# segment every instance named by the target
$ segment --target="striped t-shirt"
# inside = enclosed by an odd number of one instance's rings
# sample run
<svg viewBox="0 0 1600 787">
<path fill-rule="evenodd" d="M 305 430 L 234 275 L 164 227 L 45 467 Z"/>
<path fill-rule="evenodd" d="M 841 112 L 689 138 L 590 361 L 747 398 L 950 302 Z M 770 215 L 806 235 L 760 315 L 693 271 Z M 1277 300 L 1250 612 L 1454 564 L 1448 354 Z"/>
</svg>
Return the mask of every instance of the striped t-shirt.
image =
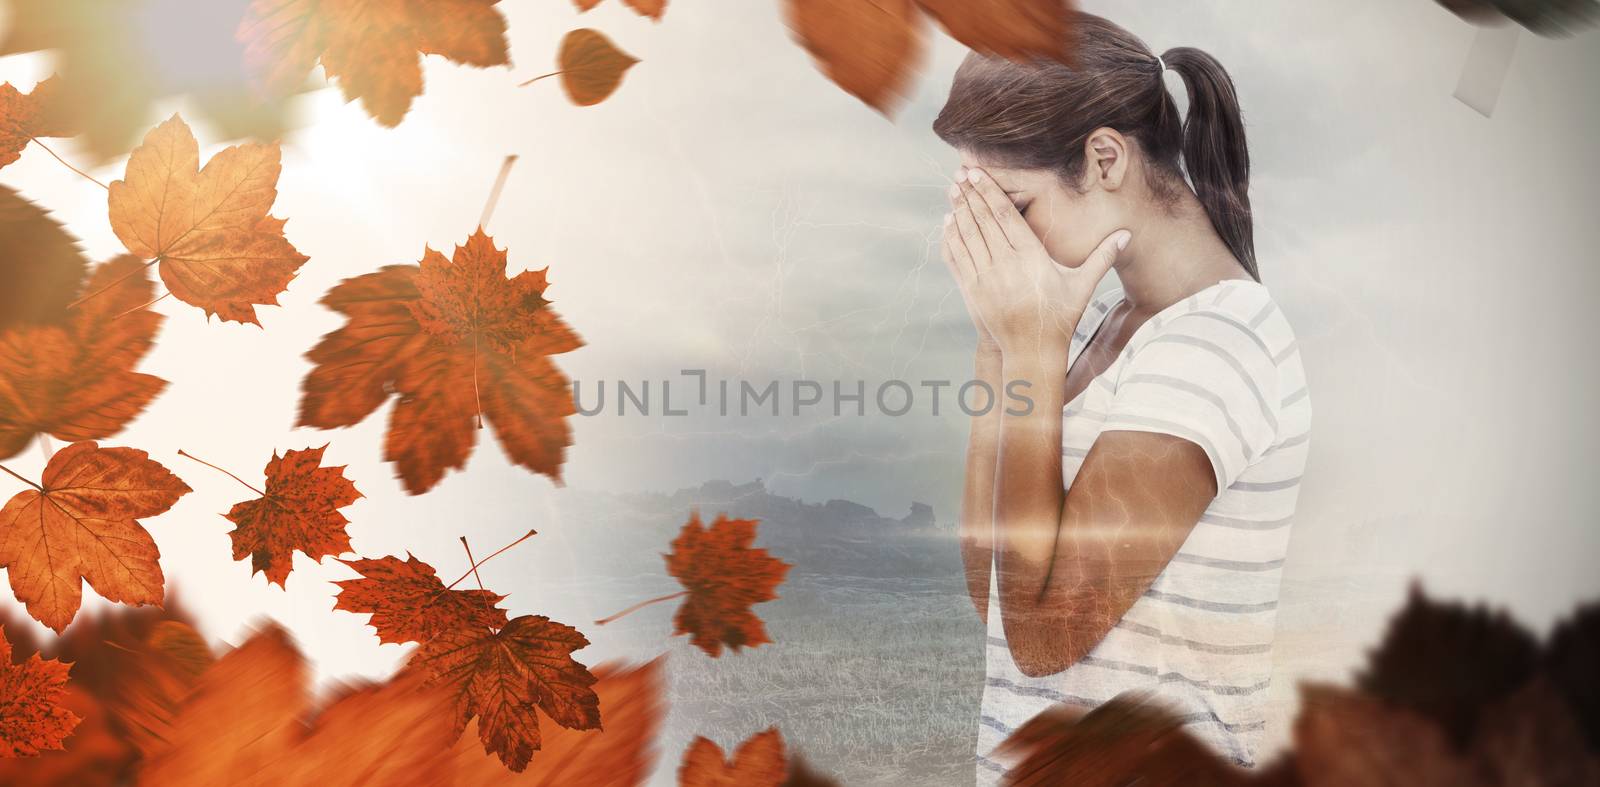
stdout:
<svg viewBox="0 0 1600 787">
<path fill-rule="evenodd" d="M 1122 353 L 1063 410 L 1063 481 L 1069 489 L 1089 448 L 1103 431 L 1126 430 L 1172 434 L 1200 445 L 1211 460 L 1220 490 L 1173 559 L 1103 640 L 1067 670 L 1037 679 L 1018 671 L 1006 643 L 994 574 L 991 569 L 986 657 L 987 671 L 977 742 L 977 783 L 996 784 L 1005 767 L 990 756 L 995 746 L 1034 715 L 1059 702 L 1091 709 L 1130 689 L 1152 692 L 1177 709 L 1191 732 L 1232 762 L 1252 767 L 1264 728 L 1280 580 L 1308 446 L 1312 407 L 1292 328 L 1263 285 L 1249 280 L 1224 280 L 1158 312 L 1135 331 Z M 1068 351 L 1073 361 L 1123 294 L 1118 288 L 1095 299 L 1079 324 Z"/>
</svg>

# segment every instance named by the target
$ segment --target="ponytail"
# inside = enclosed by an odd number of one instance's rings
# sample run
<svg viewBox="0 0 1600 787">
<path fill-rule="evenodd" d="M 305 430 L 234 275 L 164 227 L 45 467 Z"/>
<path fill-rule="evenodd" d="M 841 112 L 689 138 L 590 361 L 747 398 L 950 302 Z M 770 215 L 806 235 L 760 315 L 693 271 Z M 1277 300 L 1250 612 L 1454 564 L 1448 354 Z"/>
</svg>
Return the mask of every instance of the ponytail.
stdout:
<svg viewBox="0 0 1600 787">
<path fill-rule="evenodd" d="M 1233 83 L 1220 63 L 1204 51 L 1187 46 L 1167 50 L 1161 57 L 1167 67 L 1181 75 L 1187 89 L 1189 108 L 1182 125 L 1182 163 L 1192 185 L 1215 229 L 1233 254 L 1254 279 L 1260 280 L 1254 249 L 1252 216 L 1248 193 L 1249 157 L 1239 104 Z"/>
</svg>

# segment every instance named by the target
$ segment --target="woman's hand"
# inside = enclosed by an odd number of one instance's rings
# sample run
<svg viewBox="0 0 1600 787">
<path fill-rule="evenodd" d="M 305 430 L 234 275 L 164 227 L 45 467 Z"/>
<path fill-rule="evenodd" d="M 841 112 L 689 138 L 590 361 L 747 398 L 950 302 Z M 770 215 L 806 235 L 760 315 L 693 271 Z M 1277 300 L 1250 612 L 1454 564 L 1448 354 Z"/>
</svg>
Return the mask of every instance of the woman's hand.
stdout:
<svg viewBox="0 0 1600 787">
<path fill-rule="evenodd" d="M 945 260 L 952 270 L 982 337 L 986 331 L 1007 359 L 1040 359 L 1064 353 L 1095 288 L 1132 236 L 1126 229 L 1111 233 L 1076 269 L 1057 264 L 1003 191 L 981 169 L 967 169 L 968 179 L 956 182 L 960 192 L 953 195 L 953 212 L 946 220 L 943 242 Z"/>
</svg>

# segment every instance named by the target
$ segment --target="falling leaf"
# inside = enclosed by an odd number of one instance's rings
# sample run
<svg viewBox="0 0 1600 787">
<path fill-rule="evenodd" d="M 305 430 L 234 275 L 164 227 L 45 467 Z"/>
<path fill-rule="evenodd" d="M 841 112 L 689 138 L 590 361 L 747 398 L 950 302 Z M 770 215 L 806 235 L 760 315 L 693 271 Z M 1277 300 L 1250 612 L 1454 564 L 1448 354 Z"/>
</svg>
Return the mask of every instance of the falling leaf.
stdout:
<svg viewBox="0 0 1600 787">
<path fill-rule="evenodd" d="M 726 761 L 720 747 L 709 739 L 697 736 L 686 751 L 678 772 L 678 787 L 779 787 L 785 780 L 788 768 L 783 740 L 776 728 L 768 728 L 740 744 L 731 761 Z"/>
<path fill-rule="evenodd" d="M 650 17 L 656 21 L 660 21 L 664 13 L 668 0 L 622 0 L 625 4 L 639 14 Z M 597 6 L 602 0 L 573 0 L 581 13 L 585 12 Z"/>
<path fill-rule="evenodd" d="M 327 335 L 305 356 L 315 365 L 303 382 L 298 425 L 328 428 L 355 425 L 392 395 L 398 396 L 386 433 L 384 458 L 393 463 L 408 492 L 419 495 L 436 485 L 447 469 L 464 467 L 483 420 L 492 426 L 510 461 L 558 481 L 571 430 L 564 419 L 577 411 L 569 383 L 548 356 L 580 348 L 582 341 L 549 307 L 544 270 L 505 277 L 506 256 L 481 229 L 454 250 L 453 261 L 428 248 L 419 266 L 391 266 L 340 283 L 320 301 L 349 319 L 343 327 Z"/>
<path fill-rule="evenodd" d="M 1457 759 L 1443 729 L 1420 714 L 1356 692 L 1322 684 L 1301 683 L 1301 710 L 1295 724 L 1295 760 L 1307 787 L 1403 785 L 1429 785 L 1469 787 L 1480 784 L 1467 762 Z"/>
<path fill-rule="evenodd" d="M 385 126 L 397 126 L 423 88 L 422 55 L 438 55 L 465 65 L 480 67 L 509 65 L 505 21 L 493 0 L 253 0 L 237 34 L 246 44 L 244 56 L 257 87 L 268 95 L 282 95 L 299 84 L 319 59 L 327 78 L 337 81 L 347 101 L 360 100 L 369 114 Z"/>
<path fill-rule="evenodd" d="M 829 79 L 879 112 L 888 114 L 911 94 L 911 81 L 922 60 L 924 48 L 924 11 L 941 24 L 951 35 L 975 51 L 997 54 L 1023 63 L 1042 57 L 1070 63 L 1072 15 L 1075 4 L 1066 0 L 785 0 L 788 24 L 799 42 L 812 56 Z"/>
<path fill-rule="evenodd" d="M 81 718 L 62 706 L 66 693 L 69 665 L 53 660 L 43 660 L 36 654 L 19 664 L 12 664 L 12 647 L 0 631 L 0 757 L 7 758 L 34 756 L 45 750 L 63 749 L 63 740 L 73 733 Z"/>
<path fill-rule="evenodd" d="M 0 169 L 16 161 L 26 145 L 36 137 L 60 137 L 73 135 L 58 119 L 45 112 L 48 102 L 54 100 L 59 82 L 53 76 L 38 83 L 30 93 L 24 95 L 9 83 L 0 84 Z"/>
<path fill-rule="evenodd" d="M 350 552 L 350 541 L 344 527 L 350 522 L 339 510 L 363 496 L 344 475 L 344 466 L 321 467 L 324 447 L 285 451 L 281 458 L 275 451 L 265 468 L 265 492 L 261 497 L 236 504 L 225 516 L 237 526 L 231 533 L 234 560 L 252 559 L 252 573 L 263 572 L 269 581 L 283 587 L 292 567 L 292 553 L 297 550 L 314 561 Z"/>
<path fill-rule="evenodd" d="M 341 561 L 361 574 L 362 578 L 335 582 L 341 589 L 335 599 L 334 609 L 371 614 L 370 624 L 384 643 L 426 642 L 445 630 L 478 631 L 506 626 L 507 613 L 496 606 L 505 597 L 489 591 L 447 589 L 430 565 L 409 555 L 404 562 L 395 557 Z"/>
<path fill-rule="evenodd" d="M 609 97 L 619 86 L 625 73 L 639 61 L 616 47 L 607 37 L 597 31 L 585 28 L 571 31 L 562 40 L 558 55 L 558 67 L 564 89 L 572 102 L 581 106 L 594 105 Z"/>
<path fill-rule="evenodd" d="M 173 721 L 165 747 L 151 756 L 140 774 L 139 784 L 181 787 L 220 785 L 280 785 L 338 787 L 371 784 L 441 784 L 442 752 L 448 740 L 449 722 L 443 694 L 422 689 L 414 680 L 403 677 L 382 685 L 350 690 L 316 714 L 310 726 L 303 721 L 309 706 L 309 670 L 302 655 L 282 629 L 271 625 L 209 666 Z"/>
<path fill-rule="evenodd" d="M 0 40 L 0 56 L 51 49 L 57 76 L 56 94 L 44 119 L 60 130 L 82 131 L 79 149 L 97 163 L 125 154 L 149 123 L 156 105 L 176 96 L 185 96 L 185 103 L 200 112 L 208 127 L 229 138 L 279 139 L 289 127 L 288 94 L 264 96 L 249 88 L 243 62 L 243 47 L 233 36 L 248 0 L 118 0 L 8 0 L 10 27 Z"/>
<path fill-rule="evenodd" d="M 1067 63 L 1071 56 L 1071 41 L 1074 4 L 1065 0 L 916 0 L 918 4 L 954 38 L 976 51 L 1023 62 L 1035 59 L 1048 59 Z"/>
<path fill-rule="evenodd" d="M 137 520 L 166 512 L 190 488 L 144 452 L 133 448 L 102 448 L 90 440 L 73 444 L 54 454 L 46 466 L 39 487 L 18 493 L 0 510 L 0 566 L 7 568 L 13 592 L 33 617 L 59 633 L 71 622 L 81 602 L 81 581 L 87 581 L 100 595 L 110 601 L 134 604 L 160 604 L 163 593 L 163 578 L 155 542 Z"/>
<path fill-rule="evenodd" d="M 478 733 L 485 750 L 498 755 L 509 769 L 520 772 L 526 769 L 533 754 L 542 744 L 536 706 L 559 725 L 578 730 L 600 729 L 599 699 L 593 687 L 597 679 L 570 654 L 589 645 L 588 640 L 575 629 L 540 616 L 526 615 L 512 619 L 498 631 L 465 628 L 443 631 L 419 648 L 411 663 L 427 677 L 429 685 L 444 686 L 454 699 L 454 734 L 459 735 L 472 717 L 478 717 Z"/>
<path fill-rule="evenodd" d="M 1026 722 L 998 746 L 992 756 L 1012 764 L 1002 783 L 1010 787 L 1046 787 L 1063 783 L 1082 787 L 1117 787 L 1130 784 L 1169 785 L 1195 785 L 1199 787 L 1242 787 L 1248 782 L 1245 772 L 1224 761 L 1205 744 L 1183 729 L 1183 717 L 1152 693 L 1133 690 L 1117 696 L 1086 713 L 1080 708 L 1055 704 Z"/>
<path fill-rule="evenodd" d="M 153 289 L 142 261 L 125 255 L 95 267 L 81 289 L 86 299 L 57 318 L 60 324 L 21 325 L 0 332 L 0 460 L 18 454 L 36 434 L 49 434 L 66 441 L 103 439 L 118 432 L 167 386 L 164 379 L 131 371 L 151 348 L 163 316 L 148 309 Z"/>
<path fill-rule="evenodd" d="M 925 45 L 923 19 L 913 0 L 786 0 L 788 23 L 799 42 L 818 62 L 825 75 L 847 92 L 880 112 L 887 113 L 909 96 L 911 80 L 922 58 Z"/>
<path fill-rule="evenodd" d="M 66 306 L 74 298 L 88 265 L 75 239 L 44 211 L 9 188 L 0 186 L 0 249 L 6 250 L 0 257 L 0 279 L 7 283 L 0 291 L 0 332 L 24 324 L 64 321 L 67 316 Z"/>
<path fill-rule="evenodd" d="M 771 642 L 761 620 L 750 610 L 751 605 L 777 599 L 776 587 L 783 581 L 792 565 L 770 556 L 764 548 L 750 549 L 756 534 L 757 520 L 730 519 L 720 514 L 709 528 L 703 527 L 696 512 L 672 542 L 672 552 L 665 556 L 668 571 L 686 587 L 687 597 L 674 615 L 675 634 L 691 634 L 691 642 L 712 657 L 720 656 L 724 644 L 735 650 Z"/>
<path fill-rule="evenodd" d="M 477 722 L 468 723 L 468 732 L 452 750 L 455 784 L 489 787 L 500 785 L 528 787 L 637 787 L 647 781 L 653 769 L 656 753 L 653 749 L 665 715 L 665 661 L 660 657 L 635 667 L 610 662 L 594 667 L 595 687 L 604 724 L 603 729 L 573 730 L 562 727 L 541 730 L 542 746 L 525 772 L 513 773 L 469 737 Z"/>
<path fill-rule="evenodd" d="M 1409 590 L 1406 605 L 1390 620 L 1383 641 L 1369 655 L 1367 667 L 1356 678 L 1356 686 L 1369 695 L 1415 711 L 1440 724 L 1456 747 L 1464 747 L 1473 735 L 1484 707 L 1509 695 L 1531 677 L 1539 660 L 1539 644 L 1533 634 L 1503 611 L 1430 600 L 1414 580 Z"/>
<path fill-rule="evenodd" d="M 186 621 L 191 620 L 169 585 L 162 607 L 104 607 L 79 615 L 61 636 L 47 636 L 42 649 L 27 635 L 34 627 L 13 625 L 22 620 L 0 611 L 0 624 L 6 627 L 16 658 L 37 654 L 72 664 L 65 705 L 83 719 L 62 751 L 49 751 L 36 757 L 0 761 L 0 784 L 52 785 L 56 787 L 124 787 L 133 783 L 140 755 L 154 741 L 165 737 L 172 718 L 194 684 L 193 665 L 180 665 L 176 661 L 200 658 L 208 665 L 213 657 Z"/>
<path fill-rule="evenodd" d="M 109 203 L 111 227 L 130 252 L 146 259 L 158 259 L 160 276 L 173 296 L 226 320 L 259 324 L 254 305 L 276 305 L 276 296 L 283 292 L 307 257 L 296 251 L 283 235 L 284 220 L 269 216 L 281 167 L 279 146 L 252 143 L 225 148 L 199 169 L 197 143 L 187 124 L 176 114 L 151 131 L 128 159 L 125 179 L 110 183 Z"/>
</svg>

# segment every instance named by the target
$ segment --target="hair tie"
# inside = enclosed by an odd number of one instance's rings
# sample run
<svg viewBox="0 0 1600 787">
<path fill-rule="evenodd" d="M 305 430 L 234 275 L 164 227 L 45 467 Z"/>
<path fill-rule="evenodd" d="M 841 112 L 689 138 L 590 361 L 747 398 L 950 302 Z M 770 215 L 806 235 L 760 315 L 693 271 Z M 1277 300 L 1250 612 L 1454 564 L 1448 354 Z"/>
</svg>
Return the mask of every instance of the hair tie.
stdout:
<svg viewBox="0 0 1600 787">
<path fill-rule="evenodd" d="M 1167 67 L 1162 56 L 1156 54 L 1155 58 L 1158 64 L 1159 70 L 1159 74 L 1163 75 L 1167 69 Z"/>
</svg>

